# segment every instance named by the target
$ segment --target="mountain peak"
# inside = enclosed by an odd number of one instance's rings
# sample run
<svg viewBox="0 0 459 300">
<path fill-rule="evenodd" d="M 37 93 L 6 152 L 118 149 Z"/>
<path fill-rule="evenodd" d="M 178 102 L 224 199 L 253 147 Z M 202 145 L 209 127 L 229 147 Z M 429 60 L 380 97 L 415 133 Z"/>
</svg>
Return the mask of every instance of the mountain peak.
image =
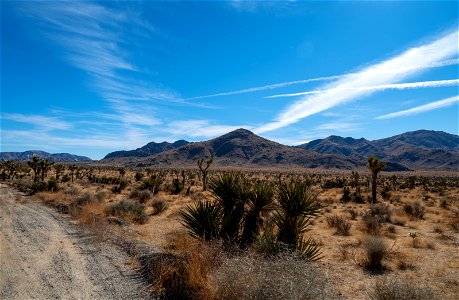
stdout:
<svg viewBox="0 0 459 300">
<path fill-rule="evenodd" d="M 228 133 L 228 134 L 241 135 L 255 135 L 254 133 L 249 130 L 243 128 L 239 128 L 239 129 L 234 130 Z"/>
</svg>

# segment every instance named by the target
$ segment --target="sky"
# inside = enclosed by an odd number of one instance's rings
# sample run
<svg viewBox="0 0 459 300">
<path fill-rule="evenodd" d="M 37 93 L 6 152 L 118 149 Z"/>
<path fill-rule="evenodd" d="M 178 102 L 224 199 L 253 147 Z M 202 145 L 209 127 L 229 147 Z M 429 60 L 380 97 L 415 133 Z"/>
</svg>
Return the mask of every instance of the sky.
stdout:
<svg viewBox="0 0 459 300">
<path fill-rule="evenodd" d="M 22 151 L 36 149 L 52 152 L 67 152 L 101 160 L 108 152 L 139 148 L 147 143 L 178 140 L 201 141 L 216 137 L 238 128 L 246 128 L 263 137 L 288 145 L 296 145 L 333 135 L 374 140 L 418 129 L 438 130 L 458 135 L 459 39 L 457 1 L 389 1 L 379 2 L 327 1 L 251 2 L 239 1 L 201 2 L 160 1 L 1 1 L 1 151 Z"/>
</svg>

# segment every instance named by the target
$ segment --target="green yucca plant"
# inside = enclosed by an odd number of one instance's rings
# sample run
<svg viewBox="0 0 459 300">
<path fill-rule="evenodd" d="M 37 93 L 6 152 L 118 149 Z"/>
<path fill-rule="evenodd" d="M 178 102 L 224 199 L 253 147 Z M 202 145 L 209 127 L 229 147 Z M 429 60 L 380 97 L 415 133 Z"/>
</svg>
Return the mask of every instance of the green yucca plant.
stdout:
<svg viewBox="0 0 459 300">
<path fill-rule="evenodd" d="M 241 238 L 241 244 L 244 245 L 252 244 L 256 239 L 259 234 L 260 229 L 262 225 L 262 215 L 273 208 L 274 197 L 274 193 L 273 189 L 269 184 L 261 182 L 257 182 L 252 188 L 248 203 L 248 210 L 244 222 L 244 226 Z"/>
<path fill-rule="evenodd" d="M 311 192 L 308 184 L 298 181 L 292 181 L 290 182 L 284 182 L 279 185 L 277 198 L 279 206 L 274 215 L 274 221 L 278 228 L 278 240 L 293 247 L 296 247 L 302 239 L 304 233 L 309 227 L 311 218 L 317 216 L 321 208 L 321 207 L 317 202 L 317 196 Z"/>
<path fill-rule="evenodd" d="M 285 249 L 292 251 L 298 251 L 302 257 L 312 260 L 320 259 L 320 247 L 311 239 L 304 239 L 304 234 L 310 224 L 310 219 L 318 215 L 321 207 L 316 203 L 316 196 L 311 191 L 307 182 L 294 181 L 280 184 L 277 193 L 277 206 L 274 205 L 274 190 L 269 184 L 260 182 L 252 184 L 239 173 L 228 172 L 210 179 L 208 187 L 215 201 L 200 201 L 191 206 L 187 206 L 179 212 L 183 224 L 188 230 L 191 236 L 208 240 L 219 238 L 224 238 L 243 247 L 253 244 L 259 238 L 263 224 L 263 216 L 269 211 L 274 209 L 273 220 L 277 228 L 274 248 Z"/>
<path fill-rule="evenodd" d="M 239 238 L 239 234 L 241 225 L 244 215 L 245 204 L 251 195 L 250 190 L 250 186 L 248 182 L 240 173 L 232 172 L 226 172 L 209 180 L 209 189 L 217 204 L 221 207 L 223 215 L 222 216 L 222 220 L 221 237 L 236 242 Z"/>
<path fill-rule="evenodd" d="M 190 235 L 195 238 L 202 238 L 207 241 L 214 239 L 219 237 L 221 229 L 221 221 L 222 217 L 221 208 L 213 202 L 207 201 L 197 201 L 194 206 L 188 205 L 182 210 L 178 212 L 181 219 L 182 224 L 187 228 Z"/>
<path fill-rule="evenodd" d="M 301 257 L 308 260 L 315 261 L 319 260 L 323 257 L 321 254 L 321 249 L 319 245 L 310 237 L 307 239 L 303 239 L 298 242 L 297 246 L 297 250 Z"/>
</svg>

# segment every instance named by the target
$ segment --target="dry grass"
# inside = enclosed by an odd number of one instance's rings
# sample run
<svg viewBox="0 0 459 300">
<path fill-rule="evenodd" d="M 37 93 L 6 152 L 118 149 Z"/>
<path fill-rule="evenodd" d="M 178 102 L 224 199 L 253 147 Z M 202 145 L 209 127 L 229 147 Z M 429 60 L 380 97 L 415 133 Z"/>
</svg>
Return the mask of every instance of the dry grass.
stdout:
<svg viewBox="0 0 459 300">
<path fill-rule="evenodd" d="M 327 277 L 323 271 L 316 265 L 305 261 L 290 254 L 286 254 L 275 258 L 269 259 L 265 259 L 249 255 L 234 256 L 223 261 L 223 263 L 212 276 L 212 282 L 215 287 L 214 295 L 214 299 L 315 299 L 331 299 L 335 297 L 329 285 Z"/>
<path fill-rule="evenodd" d="M 454 299 L 459 292 L 458 270 L 459 266 L 459 254 L 457 250 L 459 243 L 459 186 L 451 186 L 434 191 L 431 187 L 427 192 L 421 185 L 411 188 L 392 190 L 390 201 L 383 201 L 380 197 L 381 207 L 375 208 L 369 204 L 341 203 L 342 188 L 323 189 L 316 181 L 311 188 L 319 195 L 319 200 L 327 204 L 328 213 L 316 219 L 309 234 L 321 244 L 323 258 L 318 264 L 324 270 L 330 270 L 328 280 L 330 284 L 345 299 L 367 299 L 372 292 L 368 287 L 375 286 L 381 277 L 365 271 L 361 264 L 368 259 L 365 238 L 370 232 L 381 239 L 391 250 L 381 259 L 381 266 L 390 274 L 409 284 L 415 280 L 413 286 L 425 287 L 429 283 L 434 294 L 443 299 Z M 128 230 L 133 238 L 159 247 L 163 253 L 181 258 L 175 267 L 177 271 L 174 276 L 191 288 L 196 298 L 209 299 L 218 294 L 217 279 L 207 276 L 218 270 L 213 267 L 200 266 L 201 261 L 200 256 L 185 258 L 182 252 L 194 248 L 182 240 L 170 247 L 171 234 L 182 228 L 178 220 L 177 210 L 194 201 L 209 198 L 209 193 L 201 191 L 199 179 L 195 177 L 192 182 L 186 182 L 191 186 L 189 195 L 172 195 L 162 188 L 155 197 L 144 200 L 147 216 L 145 224 L 132 224 L 132 220 L 127 217 L 122 226 L 117 228 Z M 105 208 L 128 198 L 135 189 L 139 189 L 142 183 L 134 180 L 134 171 L 128 171 L 125 177 L 132 184 L 118 194 L 111 193 L 111 184 L 91 184 L 84 180 L 77 180 L 73 183 L 61 184 L 61 191 L 37 193 L 37 197 L 62 212 L 70 214 L 81 223 L 90 224 L 106 223 Z M 350 224 L 350 236 L 335 234 L 338 228 L 329 226 L 327 218 L 329 214 Z M 252 180 L 266 180 L 276 183 L 278 179 L 277 174 L 253 172 L 248 174 Z M 154 214 L 153 204 L 154 200 L 161 200 L 168 206 L 161 214 Z M 85 198 L 86 192 L 90 192 L 94 199 L 75 206 L 76 199 L 80 197 Z M 240 260 L 257 259 L 260 270 L 271 262 L 248 256 Z M 412 231 L 417 231 L 417 248 L 413 247 L 413 239 L 409 236 Z M 115 171 L 107 170 L 97 176 L 118 176 Z M 366 199 L 371 191 L 362 184 L 362 196 Z M 329 176 L 334 179 L 337 174 L 329 175 L 322 173 L 322 181 Z M 166 174 L 165 182 L 169 183 L 174 177 Z M 192 266 L 193 271 L 184 271 L 184 266 Z M 207 257 L 201 247 L 197 254 Z M 182 286 L 170 283 L 170 289 Z M 385 290 L 398 290 L 387 285 Z M 397 181 L 403 184 L 403 176 Z M 344 172 L 338 176 L 348 176 Z M 186 275 L 177 275 L 181 272 Z M 206 276 L 200 276 L 206 272 Z"/>
<path fill-rule="evenodd" d="M 437 298 L 433 290 L 429 287 L 421 285 L 415 284 L 411 281 L 404 280 L 399 278 L 387 277 L 380 280 L 377 280 L 374 289 L 373 293 L 370 295 L 371 299 L 378 300 L 397 300 L 401 299 L 412 300 L 433 300 Z"/>
</svg>

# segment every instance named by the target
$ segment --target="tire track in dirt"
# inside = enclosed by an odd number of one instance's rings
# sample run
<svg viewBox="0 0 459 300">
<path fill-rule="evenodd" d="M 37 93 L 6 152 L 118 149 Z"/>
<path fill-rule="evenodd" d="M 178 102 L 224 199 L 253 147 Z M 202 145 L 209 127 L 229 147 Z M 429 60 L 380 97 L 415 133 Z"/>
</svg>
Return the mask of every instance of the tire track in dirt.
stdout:
<svg viewBox="0 0 459 300">
<path fill-rule="evenodd" d="M 146 298 L 145 285 L 139 275 L 130 268 L 126 263 L 129 259 L 126 254 L 115 246 L 104 242 L 96 241 L 87 234 L 78 229 L 76 225 L 69 219 L 40 204 L 21 201 L 22 197 L 19 193 L 4 185 L 0 185 L 0 299 L 139 299 Z"/>
</svg>

